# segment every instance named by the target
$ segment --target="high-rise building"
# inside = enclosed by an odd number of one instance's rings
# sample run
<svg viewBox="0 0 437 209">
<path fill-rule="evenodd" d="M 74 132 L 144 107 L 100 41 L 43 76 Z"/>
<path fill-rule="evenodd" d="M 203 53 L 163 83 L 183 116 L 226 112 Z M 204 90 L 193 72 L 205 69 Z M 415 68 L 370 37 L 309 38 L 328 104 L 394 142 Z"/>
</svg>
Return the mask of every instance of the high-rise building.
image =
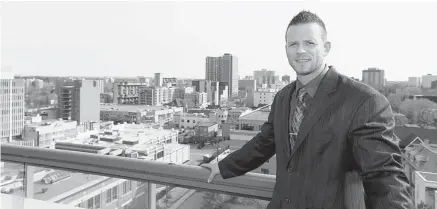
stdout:
<svg viewBox="0 0 437 209">
<path fill-rule="evenodd" d="M 422 79 L 421 86 L 421 87 L 426 88 L 431 88 L 431 84 L 433 80 L 434 81 L 437 80 L 437 75 L 427 74 L 428 75 L 423 75 L 421 81 Z"/>
<path fill-rule="evenodd" d="M 437 89 L 437 80 L 433 81 L 431 83 L 431 88 L 433 89 Z"/>
<path fill-rule="evenodd" d="M 154 86 L 157 87 L 162 87 L 163 81 L 162 74 L 160 73 L 155 73 L 154 80 Z"/>
<path fill-rule="evenodd" d="M 14 79 L 9 76 L 8 75 L 9 79 L 4 79 L 3 76 L 0 80 L 0 136 L 2 142 L 11 142 L 13 139 L 21 134 L 24 128 L 24 121 L 25 98 L 24 94 L 25 88 L 25 79 Z"/>
<path fill-rule="evenodd" d="M 411 87 L 418 87 L 422 86 L 420 84 L 420 77 L 409 77 L 408 80 L 408 86 Z"/>
<path fill-rule="evenodd" d="M 282 81 L 288 83 L 290 83 L 291 82 L 290 77 L 289 75 L 286 75 L 282 76 Z"/>
<path fill-rule="evenodd" d="M 239 89 L 240 91 L 251 92 L 256 90 L 257 81 L 255 80 L 239 80 Z"/>
<path fill-rule="evenodd" d="M 66 120 L 74 120 L 78 122 L 100 122 L 100 90 L 97 85 L 97 81 L 87 80 L 75 80 L 71 86 L 63 86 L 58 96 L 59 100 L 58 104 L 60 111 L 60 117 Z"/>
<path fill-rule="evenodd" d="M 278 82 L 278 78 L 275 74 L 277 73 L 274 71 L 263 69 L 262 70 L 256 71 L 254 71 L 254 78 L 257 82 L 258 85 L 267 84 L 267 86 L 269 86 Z"/>
<path fill-rule="evenodd" d="M 218 81 L 220 80 L 220 75 L 222 70 L 222 66 L 223 60 L 222 62 L 222 57 L 209 57 L 209 55 L 206 59 L 206 69 L 205 80 Z"/>
<path fill-rule="evenodd" d="M 228 98 L 234 98 L 238 97 L 238 82 L 239 78 L 238 73 L 238 58 L 226 52 L 223 56 L 219 57 L 206 57 L 206 72 L 205 79 L 208 80 L 215 81 L 224 82 L 228 83 Z"/>
<path fill-rule="evenodd" d="M 103 80 L 95 80 L 98 88 L 99 89 L 99 93 L 104 93 L 105 81 Z"/>
<path fill-rule="evenodd" d="M 364 83 L 372 87 L 377 90 L 382 91 L 385 86 L 385 81 L 384 70 L 382 70 L 378 68 L 368 68 L 367 70 L 363 70 L 362 73 L 362 77 L 363 83 Z"/>
</svg>

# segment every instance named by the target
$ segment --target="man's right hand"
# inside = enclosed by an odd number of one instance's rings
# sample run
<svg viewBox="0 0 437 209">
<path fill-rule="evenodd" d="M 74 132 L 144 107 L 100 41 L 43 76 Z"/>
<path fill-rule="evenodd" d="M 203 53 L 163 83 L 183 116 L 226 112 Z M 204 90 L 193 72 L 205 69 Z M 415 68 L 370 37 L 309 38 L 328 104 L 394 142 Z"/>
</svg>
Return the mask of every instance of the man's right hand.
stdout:
<svg viewBox="0 0 437 209">
<path fill-rule="evenodd" d="M 211 171 L 211 172 L 207 180 L 208 183 L 210 183 L 213 179 L 215 176 L 216 175 L 220 173 L 219 167 L 217 162 L 212 162 L 208 164 L 203 164 L 200 166 L 208 169 Z"/>
</svg>

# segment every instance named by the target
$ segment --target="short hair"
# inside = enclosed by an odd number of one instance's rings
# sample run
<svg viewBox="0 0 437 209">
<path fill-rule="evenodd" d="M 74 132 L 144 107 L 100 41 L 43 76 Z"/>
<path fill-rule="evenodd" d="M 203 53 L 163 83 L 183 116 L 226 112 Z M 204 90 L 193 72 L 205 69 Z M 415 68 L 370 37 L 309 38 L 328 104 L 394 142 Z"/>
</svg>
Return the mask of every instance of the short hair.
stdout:
<svg viewBox="0 0 437 209">
<path fill-rule="evenodd" d="M 313 13 L 309 11 L 303 10 L 300 12 L 295 16 L 292 19 L 288 25 L 286 31 L 288 31 L 288 30 L 291 26 L 296 25 L 311 23 L 315 23 L 317 24 L 323 29 L 322 33 L 322 37 L 325 41 L 327 37 L 327 31 L 325 25 L 323 21 L 319 16 L 314 13 Z"/>
</svg>

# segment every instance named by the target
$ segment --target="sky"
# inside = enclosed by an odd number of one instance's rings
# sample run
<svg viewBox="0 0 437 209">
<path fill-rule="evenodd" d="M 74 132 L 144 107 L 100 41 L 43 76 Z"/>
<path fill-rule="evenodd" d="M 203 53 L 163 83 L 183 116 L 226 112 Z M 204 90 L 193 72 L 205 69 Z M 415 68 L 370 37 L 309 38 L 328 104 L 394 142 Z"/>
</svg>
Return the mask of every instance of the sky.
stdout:
<svg viewBox="0 0 437 209">
<path fill-rule="evenodd" d="M 281 76 L 286 74 L 295 79 L 295 73 L 288 63 L 285 51 L 285 31 L 290 20 L 301 10 L 309 10 L 319 15 L 325 23 L 332 46 L 326 62 L 345 75 L 361 79 L 362 70 L 372 67 L 384 69 L 388 81 L 402 81 L 411 76 L 421 76 L 427 74 L 437 74 L 436 50 L 437 46 L 437 3 L 399 2 L 376 3 L 378 2 L 350 3 L 328 2 L 321 3 L 283 2 L 177 2 L 160 3 L 132 1 L 123 2 L 3 2 L 1 9 L 1 66 L 11 68 L 16 75 L 75 76 L 152 76 L 156 72 L 163 73 L 163 77 L 193 78 L 205 78 L 205 56 L 220 56 L 227 52 L 238 57 L 239 77 L 253 75 L 253 71 L 263 69 L 274 70 Z"/>
</svg>

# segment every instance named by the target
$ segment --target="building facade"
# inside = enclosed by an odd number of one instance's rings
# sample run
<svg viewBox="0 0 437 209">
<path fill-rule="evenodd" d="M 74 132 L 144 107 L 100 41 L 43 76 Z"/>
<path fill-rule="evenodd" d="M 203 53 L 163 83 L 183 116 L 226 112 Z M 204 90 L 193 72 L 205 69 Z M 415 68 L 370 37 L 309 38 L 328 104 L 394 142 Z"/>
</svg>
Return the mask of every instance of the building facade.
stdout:
<svg viewBox="0 0 437 209">
<path fill-rule="evenodd" d="M 206 57 L 206 63 L 205 80 L 224 82 L 228 83 L 229 89 L 228 87 L 228 91 L 227 98 L 234 98 L 238 97 L 238 83 L 239 79 L 238 74 L 238 58 L 226 52 L 223 56 L 219 57 Z"/>
<path fill-rule="evenodd" d="M 385 79 L 384 70 L 383 70 L 376 68 L 370 68 L 366 70 L 363 70 L 362 73 L 362 77 L 363 83 L 364 83 L 368 85 L 379 91 L 382 91 L 385 86 Z"/>
<path fill-rule="evenodd" d="M 270 87 L 270 85 L 275 84 L 279 81 L 275 71 L 268 70 L 264 69 L 256 71 L 253 72 L 254 79 L 256 80 L 257 85 L 266 84 L 267 84 L 268 87 Z"/>
<path fill-rule="evenodd" d="M 100 91 L 98 87 L 96 82 L 91 80 L 75 80 L 72 86 L 63 86 L 60 93 L 58 97 L 59 102 L 58 103 L 60 111 L 60 117 L 65 120 L 74 120 L 80 122 L 92 121 L 93 122 L 98 122 L 100 117 Z"/>
<path fill-rule="evenodd" d="M 26 124 L 24 128 L 23 137 L 24 140 L 30 140 L 35 141 L 35 146 L 42 147 L 53 147 L 55 143 L 61 141 L 76 137 L 77 135 L 77 121 L 49 120 L 47 121 L 43 121 L 35 123 Z"/>
<path fill-rule="evenodd" d="M 1 128 L 0 132 L 1 142 L 9 141 L 9 142 L 21 135 L 24 128 L 24 124 L 25 97 L 24 95 L 25 91 L 25 81 L 22 79 L 0 79 L 0 128 Z"/>
<path fill-rule="evenodd" d="M 113 93 L 113 102 L 117 104 L 139 104 L 139 97 L 141 90 L 150 86 L 149 85 L 148 83 L 123 82 L 116 82 L 115 84 L 114 82 Z"/>
<path fill-rule="evenodd" d="M 428 75 L 423 75 L 421 79 L 422 80 L 421 85 L 421 87 L 426 88 L 431 88 L 432 86 L 432 82 L 437 80 L 437 75 L 427 74 Z"/>
</svg>

